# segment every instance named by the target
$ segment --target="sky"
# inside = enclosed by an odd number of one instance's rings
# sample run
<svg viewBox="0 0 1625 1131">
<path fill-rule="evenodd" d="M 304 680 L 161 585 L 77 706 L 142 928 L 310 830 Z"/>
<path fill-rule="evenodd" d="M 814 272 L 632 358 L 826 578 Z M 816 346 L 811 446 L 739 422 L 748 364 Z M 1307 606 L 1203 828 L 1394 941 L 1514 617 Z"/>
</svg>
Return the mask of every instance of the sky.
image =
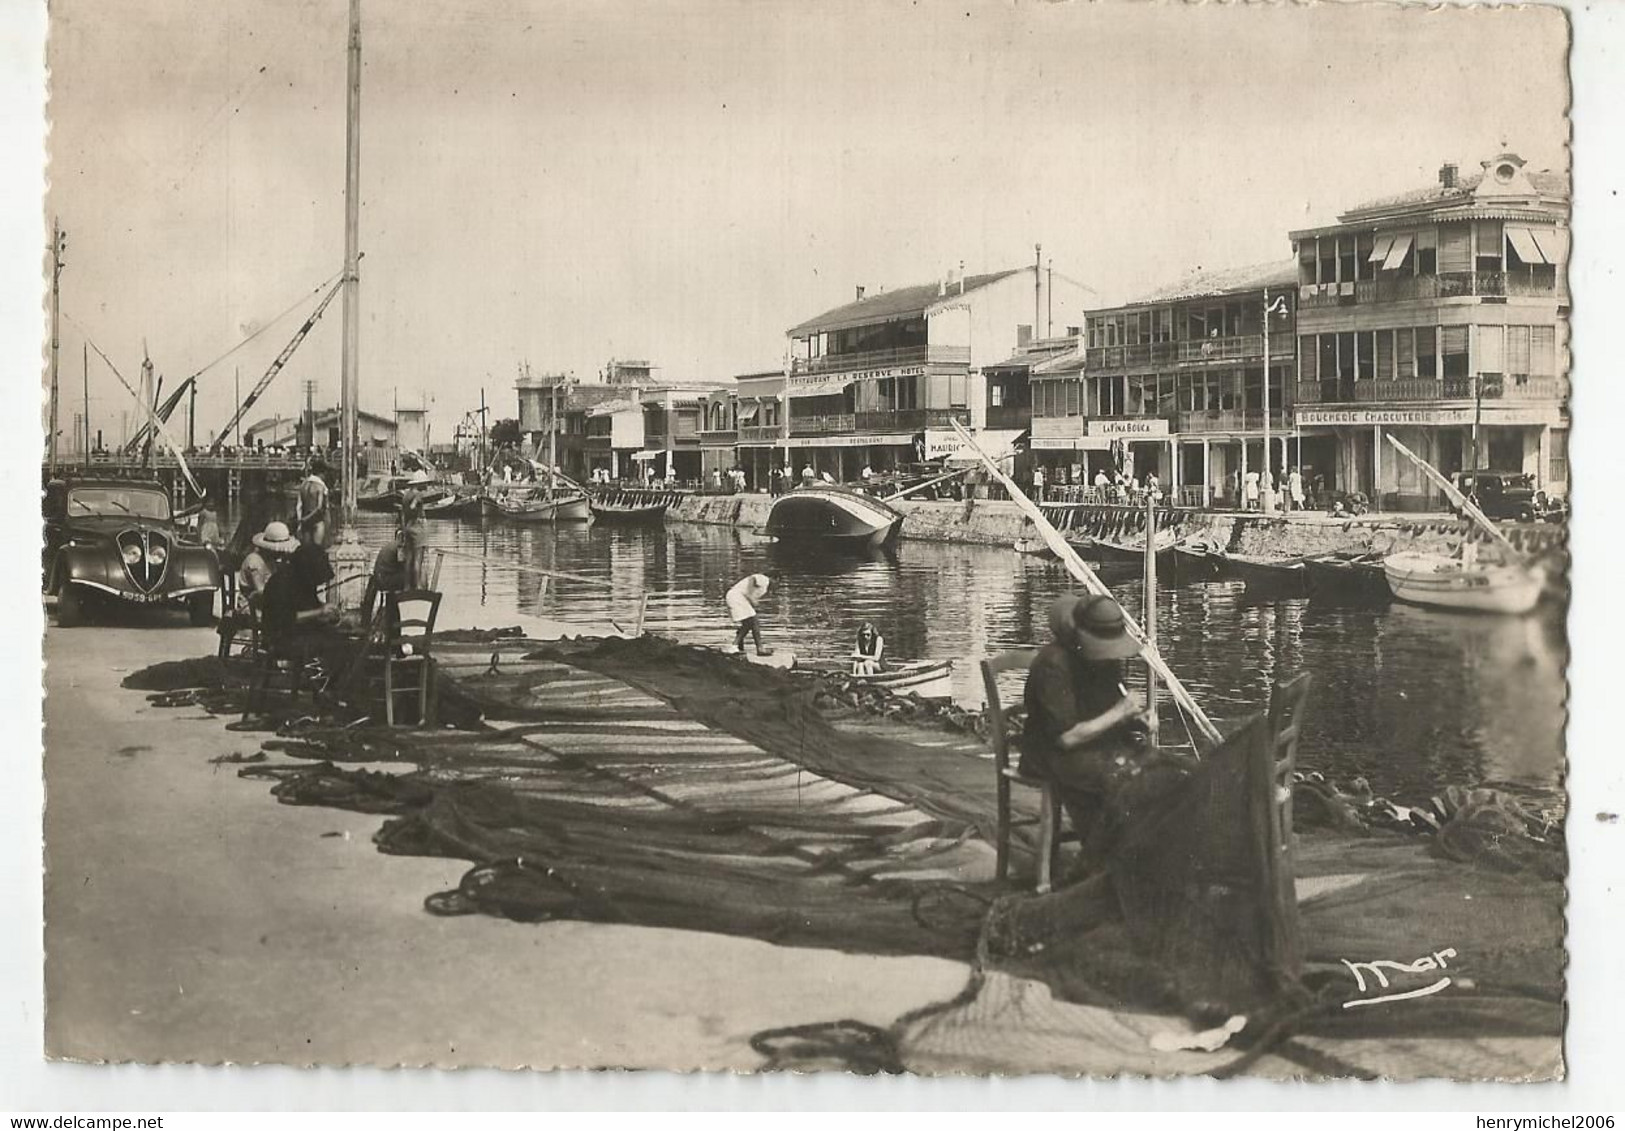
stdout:
<svg viewBox="0 0 1625 1131">
<path fill-rule="evenodd" d="M 1555 9 L 1388 6 L 737 0 L 480 0 L 426 5 L 363 0 L 361 401 L 372 412 L 428 401 L 437 439 L 486 395 L 498 416 L 513 415 L 517 366 L 594 377 L 610 357 L 651 359 L 669 379 L 716 379 L 781 364 L 785 328 L 869 290 L 1031 263 L 1035 250 L 1113 305 L 1195 270 L 1291 258 L 1288 230 L 1324 222 L 1362 200 L 1429 184 L 1447 159 L 1469 170 L 1506 146 L 1538 168 L 1568 168 L 1567 23 Z M 62 289 L 62 427 L 82 408 L 81 344 L 88 335 L 132 379 L 145 349 L 171 384 L 261 333 L 199 378 L 197 437 L 205 441 L 235 407 L 234 368 L 245 392 L 262 374 L 343 263 L 345 0 L 150 0 L 140 5 L 52 2 L 49 207 L 69 234 Z M 340 308 L 335 302 L 249 417 L 297 412 L 306 379 L 324 406 L 338 400 Z M 89 414 L 111 443 L 131 402 L 92 352 Z"/>
</svg>

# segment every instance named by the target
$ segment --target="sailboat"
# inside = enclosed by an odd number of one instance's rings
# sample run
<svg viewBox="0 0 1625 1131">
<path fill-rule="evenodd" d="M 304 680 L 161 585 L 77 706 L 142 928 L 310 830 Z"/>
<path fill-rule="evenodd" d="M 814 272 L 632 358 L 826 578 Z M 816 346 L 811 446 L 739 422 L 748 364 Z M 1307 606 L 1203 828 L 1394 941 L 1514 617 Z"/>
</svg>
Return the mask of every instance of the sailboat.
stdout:
<svg viewBox="0 0 1625 1131">
<path fill-rule="evenodd" d="M 1502 552 L 1504 562 L 1480 562 L 1476 545 L 1466 542 L 1456 556 L 1424 551 L 1406 551 L 1390 555 L 1383 559 L 1383 570 L 1394 598 L 1418 605 L 1455 610 L 1516 615 L 1527 613 L 1537 605 L 1546 580 L 1543 568 L 1531 564 L 1476 506 L 1426 461 L 1415 455 L 1391 434 L 1387 438 L 1396 449 L 1414 462 L 1460 509 L 1482 527 Z"/>
</svg>

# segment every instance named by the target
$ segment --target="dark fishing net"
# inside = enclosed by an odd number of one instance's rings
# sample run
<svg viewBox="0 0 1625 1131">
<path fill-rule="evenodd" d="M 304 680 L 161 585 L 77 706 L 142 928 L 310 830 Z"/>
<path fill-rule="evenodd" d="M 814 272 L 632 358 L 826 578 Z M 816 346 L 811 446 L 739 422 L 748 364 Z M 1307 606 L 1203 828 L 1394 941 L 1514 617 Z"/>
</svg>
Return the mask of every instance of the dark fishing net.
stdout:
<svg viewBox="0 0 1625 1131">
<path fill-rule="evenodd" d="M 956 718 L 923 712 L 909 719 L 844 703 L 827 686 L 696 649 L 649 640 L 554 644 L 490 637 L 442 648 L 442 704 L 479 730 L 418 732 L 317 724 L 270 746 L 316 763 L 245 767 L 244 776 L 270 776 L 283 803 L 336 806 L 384 815 L 382 851 L 463 859 L 471 866 L 457 887 L 424 900 L 433 914 L 492 914 L 522 921 L 576 919 L 732 933 L 788 945 L 963 959 L 971 966 L 964 992 L 880 1027 L 846 1018 L 793 1018 L 754 1041 L 769 1066 L 941 1071 L 1389 1073 L 1408 1074 L 1349 1038 L 1470 1041 L 1539 1037 L 1545 1049 L 1562 1027 L 1561 887 L 1527 870 L 1501 872 L 1466 849 L 1468 864 L 1440 857 L 1433 839 L 1335 834 L 1300 838 L 1291 867 L 1268 843 L 1269 763 L 1259 720 L 1240 729 L 1177 788 L 1127 800 L 1106 874 L 1048 896 L 1016 894 L 991 883 L 995 783 L 984 745 Z M 1344 960 L 1405 962 L 1448 949 L 1456 981 L 1446 993 L 1395 1007 L 1345 1008 L 1358 992 Z M 1158 1036 L 1221 1023 L 1238 1014 L 1249 1021 L 1219 1052 L 1157 1049 Z M 1536 1065 L 1474 1044 L 1486 1064 Z M 413 772 L 379 772 L 341 763 L 409 763 Z M 1017 816 L 1034 814 L 1030 796 L 1019 792 Z M 1406 973 L 1395 986 L 1425 984 L 1426 974 Z M 1445 1074 L 1475 1074 L 1459 1057 Z"/>
</svg>

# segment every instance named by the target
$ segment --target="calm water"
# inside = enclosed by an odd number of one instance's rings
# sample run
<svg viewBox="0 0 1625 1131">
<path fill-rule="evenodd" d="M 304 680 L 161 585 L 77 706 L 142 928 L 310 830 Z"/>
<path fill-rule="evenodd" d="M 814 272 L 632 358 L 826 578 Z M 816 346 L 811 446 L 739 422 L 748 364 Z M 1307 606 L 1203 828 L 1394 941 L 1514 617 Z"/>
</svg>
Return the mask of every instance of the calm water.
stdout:
<svg viewBox="0 0 1625 1131">
<path fill-rule="evenodd" d="M 1238 581 L 1204 581 L 1158 587 L 1159 636 L 1164 656 L 1205 710 L 1220 723 L 1264 706 L 1272 681 L 1307 669 L 1317 677 L 1299 763 L 1344 781 L 1363 774 L 1379 794 L 1418 802 L 1446 784 L 1499 783 L 1551 802 L 1561 787 L 1565 641 L 1556 609 L 1529 618 L 1475 617 L 1395 605 L 1384 608 L 1331 607 L 1303 599 L 1262 602 L 1246 598 Z M 427 544 L 481 558 L 445 558 L 440 583 L 460 622 L 499 626 L 514 612 L 573 623 L 633 622 L 639 592 L 649 593 L 647 628 L 658 634 L 696 644 L 731 644 L 732 631 L 723 602 L 725 591 L 747 572 L 766 572 L 775 579 L 761 618 L 768 644 L 805 658 L 842 659 L 862 620 L 875 621 L 893 658 L 954 658 L 956 698 L 971 706 L 982 702 L 979 671 L 969 658 L 1047 639 L 1044 615 L 1050 600 L 1071 587 L 1062 567 L 1000 549 L 905 542 L 893 557 L 864 560 L 787 555 L 768 540 L 731 528 L 678 525 L 639 530 L 606 525 L 518 526 L 495 521 L 428 520 Z M 529 564 L 617 583 L 610 593 L 578 582 L 550 580 L 509 569 L 511 563 Z M 1139 614 L 1143 588 L 1138 578 L 1112 587 L 1126 608 Z M 390 527 L 388 516 L 363 515 L 363 540 L 374 541 Z M 1181 725 L 1164 707 L 1164 740 L 1173 741 Z"/>
</svg>

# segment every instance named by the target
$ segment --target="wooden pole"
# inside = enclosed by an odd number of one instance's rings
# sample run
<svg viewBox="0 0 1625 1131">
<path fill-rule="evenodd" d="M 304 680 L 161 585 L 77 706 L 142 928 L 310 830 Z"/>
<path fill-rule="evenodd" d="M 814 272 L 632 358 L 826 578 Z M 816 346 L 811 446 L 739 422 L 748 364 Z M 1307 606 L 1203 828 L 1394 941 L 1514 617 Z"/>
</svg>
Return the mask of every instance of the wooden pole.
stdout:
<svg viewBox="0 0 1625 1131">
<path fill-rule="evenodd" d="M 49 430 L 48 445 L 50 474 L 55 475 L 58 453 L 59 357 L 59 328 L 60 314 L 59 279 L 63 265 L 61 256 L 65 246 L 65 237 L 58 220 L 54 219 L 51 246 L 53 269 L 51 296 L 51 332 Z"/>
<path fill-rule="evenodd" d="M 1155 545 L 1157 522 L 1156 502 L 1148 496 L 1145 531 L 1143 623 L 1147 646 L 1152 652 L 1157 650 L 1157 571 Z M 1154 668 L 1147 671 L 1147 705 L 1152 743 L 1155 746 L 1158 730 L 1158 679 Z"/>
<path fill-rule="evenodd" d="M 361 38 L 360 0 L 350 0 L 347 64 L 346 168 L 345 187 L 345 256 L 343 281 L 341 382 L 342 476 L 342 525 L 349 530 L 355 523 L 359 466 L 358 440 L 359 382 L 359 212 L 360 196 L 359 173 L 360 158 Z"/>
<path fill-rule="evenodd" d="M 1042 539 L 1086 590 L 1095 595 L 1112 596 L 1110 590 L 1080 558 L 1074 549 L 1044 516 L 1041 511 L 987 453 L 976 447 L 977 452 L 992 475 L 1007 491 L 1011 499 L 1035 525 Z M 1174 700 L 1190 718 L 1200 738 L 1207 740 L 1210 749 L 1223 742 L 1223 736 L 1146 637 L 1138 623 L 1125 611 L 1123 615 L 1127 632 L 1141 648 L 1144 659 L 1160 677 Z M 970 433 L 957 421 L 950 421 L 963 440 L 975 447 Z"/>
</svg>

